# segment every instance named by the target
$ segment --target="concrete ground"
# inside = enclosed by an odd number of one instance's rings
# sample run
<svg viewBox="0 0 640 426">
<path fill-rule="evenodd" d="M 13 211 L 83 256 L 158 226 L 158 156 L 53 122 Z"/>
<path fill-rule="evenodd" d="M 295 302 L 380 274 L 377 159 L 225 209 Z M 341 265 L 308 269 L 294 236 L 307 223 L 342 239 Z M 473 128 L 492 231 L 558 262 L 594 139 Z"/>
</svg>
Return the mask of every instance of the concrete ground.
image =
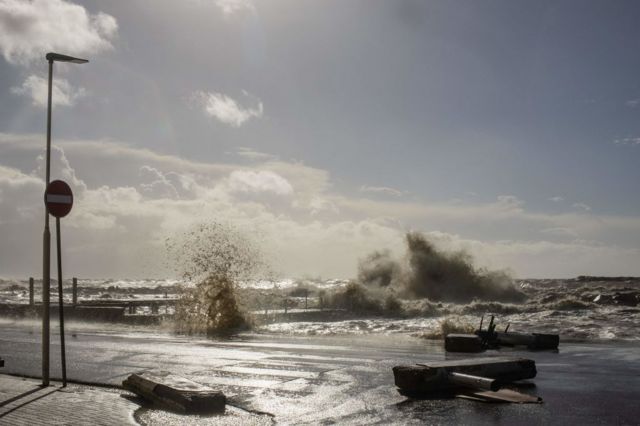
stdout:
<svg viewBox="0 0 640 426">
<path fill-rule="evenodd" d="M 134 412 L 140 406 L 129 399 L 122 396 L 123 392 L 113 389 L 100 388 L 70 384 L 62 389 L 61 383 L 54 383 L 48 387 L 42 387 L 40 380 L 28 379 L 4 375 L 0 375 L 0 425 L 80 425 L 84 424 L 99 425 L 135 425 Z"/>
<path fill-rule="evenodd" d="M 68 339 L 67 357 L 69 378 L 118 385 L 131 372 L 161 369 L 226 392 L 234 414 L 244 418 L 235 420 L 236 424 L 342 424 L 579 424 L 584 425 L 637 424 L 640 413 L 637 397 L 640 386 L 640 344 L 561 344 L 560 352 L 537 352 L 515 351 L 499 354 L 530 357 L 536 361 L 538 374 L 527 391 L 542 397 L 544 404 L 490 404 L 458 399 L 411 400 L 399 395 L 393 383 L 392 366 L 452 358 L 443 352 L 441 342 L 427 342 L 404 336 L 366 336 L 293 338 L 258 335 L 218 341 L 180 337 L 169 334 L 128 331 L 97 332 L 78 327 Z M 0 354 L 7 362 L 3 372 L 39 375 L 40 368 L 38 327 L 14 326 L 0 328 Z M 185 419 L 155 410 L 143 410 L 134 417 L 145 424 L 176 424 L 226 421 L 232 417 L 209 419 L 190 417 Z M 52 375 L 58 371 L 58 345 L 52 345 Z"/>
<path fill-rule="evenodd" d="M 244 425 L 265 426 L 273 424 L 271 416 L 263 414 L 253 413 L 231 406 L 227 407 L 226 412 L 222 415 L 201 416 L 197 415 L 183 415 L 154 408 L 127 391 L 116 388 L 89 386 L 70 383 L 63 388 L 61 382 L 52 382 L 49 387 L 41 387 L 41 380 L 0 374 L 0 425 L 22 426 L 53 425 L 96 425 L 121 426 L 130 425 L 166 425 L 170 426 L 209 425 L 223 426 L 228 425 Z"/>
</svg>

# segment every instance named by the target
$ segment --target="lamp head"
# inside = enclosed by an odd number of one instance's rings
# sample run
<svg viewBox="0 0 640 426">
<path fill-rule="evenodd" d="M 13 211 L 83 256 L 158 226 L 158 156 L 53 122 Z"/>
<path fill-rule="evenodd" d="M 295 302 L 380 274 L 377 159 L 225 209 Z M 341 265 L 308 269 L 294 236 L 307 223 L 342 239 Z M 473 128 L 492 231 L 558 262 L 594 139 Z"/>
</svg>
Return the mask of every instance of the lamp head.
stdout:
<svg viewBox="0 0 640 426">
<path fill-rule="evenodd" d="M 88 60 L 74 57 L 60 54 L 51 52 L 48 52 L 45 57 L 48 61 L 53 62 L 55 61 L 60 62 L 69 62 L 77 64 L 81 64 L 89 62 Z"/>
</svg>

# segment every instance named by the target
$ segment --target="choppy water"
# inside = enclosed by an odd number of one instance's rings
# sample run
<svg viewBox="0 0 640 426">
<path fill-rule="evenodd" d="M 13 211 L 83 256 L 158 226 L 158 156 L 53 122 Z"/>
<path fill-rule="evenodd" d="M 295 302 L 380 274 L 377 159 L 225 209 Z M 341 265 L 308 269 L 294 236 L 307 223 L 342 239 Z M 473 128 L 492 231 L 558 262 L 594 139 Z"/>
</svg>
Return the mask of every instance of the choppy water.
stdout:
<svg viewBox="0 0 640 426">
<path fill-rule="evenodd" d="M 461 323 L 477 326 L 482 314 L 496 314 L 499 330 L 511 323 L 510 331 L 559 333 L 563 341 L 623 340 L 640 342 L 640 279 L 600 279 L 593 278 L 565 280 L 521 280 L 516 284 L 528 296 L 524 303 L 472 302 L 467 304 L 433 303 L 425 299 L 402 302 L 402 310 L 394 317 L 356 317 L 345 312 L 343 320 L 331 321 L 304 321 L 278 322 L 260 326 L 257 332 L 314 336 L 354 334 L 406 334 L 420 336 L 437 331 L 443 318 L 449 318 Z M 119 280 L 81 279 L 79 283 L 80 299 L 133 298 L 168 297 L 176 294 L 178 281 L 174 280 Z M 278 281 L 256 281 L 243 283 L 240 287 L 255 294 L 275 294 L 277 307 L 279 298 L 286 298 L 299 311 L 304 309 L 304 298 L 295 293 L 302 283 L 309 290 L 307 304 L 308 309 L 317 308 L 317 292 L 340 289 L 348 280 L 299 280 L 287 279 Z M 0 279 L 0 303 L 28 303 L 28 280 Z M 65 296 L 68 301 L 71 296 L 71 282 L 65 282 Z M 40 298 L 41 283 L 35 282 L 36 300 Z"/>
</svg>

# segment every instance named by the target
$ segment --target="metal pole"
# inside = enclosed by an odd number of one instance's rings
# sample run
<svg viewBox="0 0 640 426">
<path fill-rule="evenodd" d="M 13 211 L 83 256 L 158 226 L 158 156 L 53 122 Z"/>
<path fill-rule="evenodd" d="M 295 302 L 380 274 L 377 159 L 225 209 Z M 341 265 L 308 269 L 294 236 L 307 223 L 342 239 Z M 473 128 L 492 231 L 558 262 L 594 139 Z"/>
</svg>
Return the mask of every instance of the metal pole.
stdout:
<svg viewBox="0 0 640 426">
<path fill-rule="evenodd" d="M 49 373 L 50 317 L 49 319 L 50 312 L 49 308 L 50 300 L 50 239 L 49 216 L 45 206 L 45 226 L 43 236 L 43 272 L 42 317 L 42 374 L 43 386 L 49 386 Z M 49 60 L 48 92 L 47 130 L 46 153 L 46 162 L 45 189 L 48 185 L 50 180 L 50 161 L 51 139 L 51 121 L 52 99 L 52 84 L 53 60 Z"/>
<path fill-rule="evenodd" d="M 72 292 L 72 303 L 74 307 L 77 305 L 77 278 L 75 277 L 73 277 Z"/>
<path fill-rule="evenodd" d="M 34 279 L 35 278 L 31 277 L 29 279 L 29 304 L 32 308 L 33 307 L 35 302 L 34 295 Z"/>
<path fill-rule="evenodd" d="M 66 362 L 65 345 L 64 322 L 64 313 L 63 290 L 62 272 L 61 249 L 60 219 L 57 216 L 56 220 L 57 254 L 58 282 L 58 299 L 59 307 L 58 305 L 60 329 L 61 353 L 61 361 L 62 373 L 63 387 L 66 387 Z"/>
</svg>

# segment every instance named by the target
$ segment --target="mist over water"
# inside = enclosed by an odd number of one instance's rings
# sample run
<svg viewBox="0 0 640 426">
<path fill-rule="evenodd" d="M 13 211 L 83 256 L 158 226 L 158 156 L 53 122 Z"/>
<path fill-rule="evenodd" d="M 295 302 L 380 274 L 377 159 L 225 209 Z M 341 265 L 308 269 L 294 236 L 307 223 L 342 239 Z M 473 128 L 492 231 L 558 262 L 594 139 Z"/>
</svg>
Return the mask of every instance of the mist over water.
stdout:
<svg viewBox="0 0 640 426">
<path fill-rule="evenodd" d="M 395 291 L 399 297 L 411 299 L 426 298 L 432 301 L 466 303 L 476 300 L 511 302 L 523 302 L 527 296 L 515 286 L 512 278 L 504 271 L 492 271 L 474 266 L 472 257 L 464 251 L 448 252 L 439 250 L 419 232 L 406 233 L 406 256 L 402 259 L 393 259 L 389 251 L 376 251 L 361 261 L 359 266 L 358 281 L 369 289 L 384 288 Z"/>
</svg>

